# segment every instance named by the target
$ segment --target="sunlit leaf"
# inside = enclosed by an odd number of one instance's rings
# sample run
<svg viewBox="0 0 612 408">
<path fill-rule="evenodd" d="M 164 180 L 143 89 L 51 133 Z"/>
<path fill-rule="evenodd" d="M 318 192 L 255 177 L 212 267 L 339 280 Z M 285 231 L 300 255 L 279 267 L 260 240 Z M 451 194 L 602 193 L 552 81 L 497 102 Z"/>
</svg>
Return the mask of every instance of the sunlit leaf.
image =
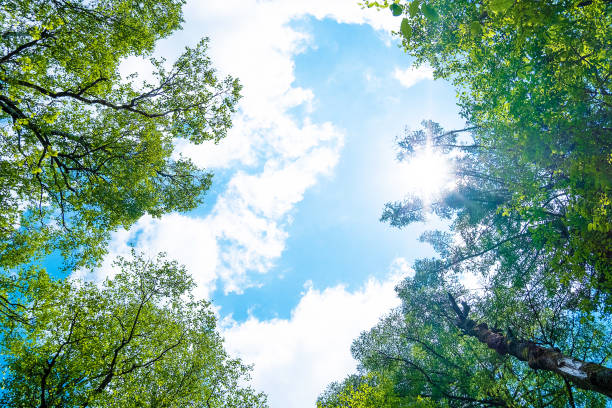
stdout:
<svg viewBox="0 0 612 408">
<path fill-rule="evenodd" d="M 415 17 L 419 14 L 420 10 L 419 8 L 420 6 L 420 0 L 412 0 L 409 5 L 409 12 L 410 16 L 414 18 Z"/>
<path fill-rule="evenodd" d="M 482 34 L 483 28 L 482 30 L 482 26 L 478 21 L 474 21 L 470 23 L 470 32 L 471 32 L 473 36 L 478 36 Z"/>
<path fill-rule="evenodd" d="M 502 13 L 509 9 L 514 3 L 515 0 L 490 0 L 489 7 L 492 11 L 499 13 Z"/>
<path fill-rule="evenodd" d="M 409 41 L 412 33 L 412 27 L 411 27 L 408 19 L 404 18 L 401 23 L 400 30 L 400 31 L 406 40 Z"/>
</svg>

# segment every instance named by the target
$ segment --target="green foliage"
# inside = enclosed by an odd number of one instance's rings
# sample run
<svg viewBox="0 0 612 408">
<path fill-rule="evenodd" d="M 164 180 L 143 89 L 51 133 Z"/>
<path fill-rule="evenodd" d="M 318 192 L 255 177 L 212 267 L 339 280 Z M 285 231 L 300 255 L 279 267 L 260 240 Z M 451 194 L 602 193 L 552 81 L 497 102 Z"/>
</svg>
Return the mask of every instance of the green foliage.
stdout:
<svg viewBox="0 0 612 408">
<path fill-rule="evenodd" d="M 536 287 L 553 297 L 560 293 L 567 294 L 560 305 L 568 309 L 588 312 L 609 311 L 612 304 L 611 294 L 612 268 L 610 252 L 612 237 L 604 228 L 588 228 L 590 218 L 586 213 L 597 214 L 602 225 L 612 225 L 612 219 L 607 209 L 607 192 L 585 189 L 580 180 L 574 180 L 565 173 L 562 160 L 544 167 L 520 157 L 523 153 L 502 143 L 491 145 L 491 136 L 487 130 L 475 127 L 458 131 L 445 132 L 437 123 L 424 122 L 423 127 L 429 129 L 409 132 L 399 140 L 399 159 L 409 160 L 423 149 L 425 144 L 430 143 L 430 148 L 444 154 L 453 153 L 453 158 L 449 157 L 457 183 L 455 189 L 445 192 L 426 208 L 418 197 L 409 196 L 403 201 L 387 204 L 381 219 L 399 227 L 423 220 L 427 211 L 434 211 L 439 217 L 452 219 L 451 228 L 458 238 L 453 242 L 448 235 L 442 240 L 432 235 L 424 238 L 432 244 L 441 257 L 436 274 L 472 272 L 480 274 L 493 285 L 527 290 Z M 576 205 L 579 201 L 582 213 L 578 215 Z M 457 137 L 470 131 L 469 136 Z"/>
<path fill-rule="evenodd" d="M 370 373 L 363 376 L 352 375 L 348 377 L 340 383 L 334 383 L 330 384 L 325 392 L 317 399 L 317 408 L 389 408 L 420 407 L 425 408 L 430 406 L 423 400 L 421 405 L 409 404 L 407 405 L 404 400 L 394 394 L 393 389 L 393 383 L 390 378 Z"/>
<path fill-rule="evenodd" d="M 447 132 L 434 122 L 423 122 L 424 130 L 408 132 L 399 140 L 399 160 L 409 160 L 426 148 L 448 155 L 457 181 L 456 189 L 444 192 L 431 204 L 414 195 L 386 205 L 381 219 L 397 227 L 424 221 L 427 211 L 452 221 L 450 234 L 438 231 L 425 233 L 420 239 L 431 244 L 440 257 L 415 261 L 415 279 L 407 279 L 397 289 L 403 305 L 381 321 L 378 325 L 355 340 L 351 351 L 360 364 L 360 376 L 393 378 L 389 394 L 411 403 L 425 397 L 440 407 L 525 406 L 606 406 L 604 396 L 575 390 L 558 377 L 532 369 L 521 363 L 495 354 L 476 339 L 463 337 L 456 329 L 445 292 L 461 295 L 472 305 L 474 318 L 519 337 L 588 361 L 609 362 L 612 352 L 609 342 L 612 305 L 612 246 L 610 200 L 612 193 L 612 155 L 611 75 L 612 3 L 602 0 L 541 2 L 518 0 L 415 0 L 398 2 L 405 12 L 398 33 L 406 50 L 421 64 L 431 64 L 437 77 L 445 78 L 457 86 L 462 113 L 470 127 Z M 456 282 L 470 273 L 483 285 L 471 296 Z M 348 379 L 331 394 L 341 395 L 354 384 Z M 367 7 L 388 6 L 388 2 L 364 2 Z"/>
<path fill-rule="evenodd" d="M 409 23 L 408 19 L 404 18 L 402 21 L 400 28 L 400 31 L 404 38 L 409 38 L 411 35 L 411 31 L 412 29 Z"/>
<path fill-rule="evenodd" d="M 397 3 L 392 3 L 389 7 L 391 11 L 394 16 L 398 16 L 402 14 L 403 10 L 401 6 Z"/>
<path fill-rule="evenodd" d="M 0 220 L 0 268 L 8 269 L 31 261 L 32 257 L 60 249 L 68 267 L 95 265 L 103 253 L 110 232 L 117 228 L 128 227 L 144 214 L 158 215 L 195 208 L 210 185 L 211 176 L 186 159 L 173 157 L 173 143 L 181 137 L 197 144 L 207 140 L 219 141 L 226 134 L 240 91 L 239 83 L 230 77 L 219 80 L 206 53 L 207 39 L 189 48 L 171 66 L 162 60 L 151 59 L 154 69 L 154 80 L 137 86 L 134 75 L 126 81 L 120 77 L 119 64 L 128 56 L 148 57 L 157 41 L 180 27 L 182 0 L 172 0 L 131 2 L 121 0 L 85 1 L 8 0 L 0 4 L 0 151 L 0 206 L 3 210 Z"/>
<path fill-rule="evenodd" d="M 154 261 L 135 256 L 131 259 L 120 259 L 116 262 L 117 274 L 99 287 L 92 283 L 51 280 L 44 271 L 26 270 L 13 280 L 13 296 L 18 296 L 23 307 L 21 322 L 12 319 L 6 322 L 11 328 L 2 339 L 2 357 L 6 366 L 2 377 L 3 405 L 24 407 L 47 406 L 138 407 L 183 407 L 187 406 L 228 407 L 266 407 L 265 397 L 246 386 L 249 368 L 237 360 L 229 358 L 222 346 L 222 340 L 216 330 L 216 320 L 208 302 L 194 299 L 192 294 L 195 284 L 183 268 L 161 256 Z"/>
<path fill-rule="evenodd" d="M 380 320 L 378 324 L 355 340 L 351 349 L 354 357 L 359 363 L 360 376 L 352 376 L 339 383 L 332 383 L 319 399 L 319 407 L 387 406 L 400 407 L 488 407 L 498 406 L 517 407 L 532 406 L 567 407 L 571 397 L 578 406 L 603 407 L 607 404 L 604 396 L 593 393 L 574 390 L 570 397 L 562 380 L 551 373 L 535 371 L 511 358 L 498 355 L 476 339 L 464 336 L 455 326 L 455 317 L 448 302 L 447 291 L 462 294 L 473 306 L 471 313 L 479 319 L 501 322 L 512 326 L 502 326 L 504 331 L 511 327 L 516 334 L 528 333 L 544 344 L 555 344 L 565 351 L 571 351 L 593 361 L 610 357 L 612 349 L 606 342 L 604 333 L 611 321 L 593 321 L 577 330 L 578 325 L 577 316 L 563 313 L 539 303 L 542 299 L 531 299 L 531 303 L 510 294 L 493 299 L 470 296 L 456 283 L 435 283 L 427 280 L 428 271 L 417 268 L 415 278 L 406 280 L 396 288 L 403 305 Z M 348 401 L 368 401 L 361 405 L 352 405 Z M 394 401 L 389 405 L 383 405 L 378 401 Z M 507 319 L 518 312 L 521 318 Z"/>
<path fill-rule="evenodd" d="M 440 18 L 435 8 L 430 5 L 424 2 L 421 6 L 421 10 L 422 14 L 426 17 L 427 20 L 434 21 L 434 22 L 439 20 Z"/>
<path fill-rule="evenodd" d="M 114 0 L 6 0 L 0 3 L 0 208 L 0 304 L 2 377 L 1 405 L 25 407 L 76 406 L 109 407 L 266 407 L 265 397 L 247 386 L 250 368 L 226 354 L 216 327 L 216 320 L 208 302 L 193 298 L 194 283 L 183 268 L 161 256 L 153 262 L 140 256 L 116 261 L 116 276 L 98 286 L 90 282 L 51 279 L 45 271 L 36 267 L 37 260 L 57 249 L 62 253 L 66 269 L 95 266 L 104 254 L 109 234 L 118 228 L 127 228 L 146 213 L 156 217 L 168 212 L 195 209 L 209 187 L 212 175 L 173 153 L 173 144 L 182 139 L 197 144 L 210 140 L 217 142 L 226 135 L 241 90 L 237 79 L 218 78 L 207 55 L 207 38 L 187 50 L 173 63 L 151 58 L 154 79 L 140 82 L 135 74 L 123 79 L 118 68 L 126 57 L 149 58 L 157 41 L 181 27 L 183 0 L 136 1 Z"/>
<path fill-rule="evenodd" d="M 562 265 L 554 269 L 568 285 L 575 281 L 588 280 L 592 293 L 582 306 L 591 310 L 612 290 L 610 198 L 612 194 L 612 166 L 610 159 L 612 133 L 611 96 L 612 3 L 605 1 L 573 1 L 542 2 L 497 0 L 485 2 L 438 0 L 400 3 L 409 9 L 409 16 L 402 20 L 399 34 L 407 51 L 420 63 L 430 63 L 437 75 L 457 84 L 463 115 L 473 127 L 472 146 L 458 148 L 472 157 L 469 167 L 464 161 L 457 172 L 470 190 L 461 190 L 468 200 L 459 194 L 447 197 L 453 204 L 447 203 L 446 210 L 470 212 L 470 218 L 463 227 L 474 232 L 480 220 L 492 219 L 494 210 L 513 221 L 529 224 L 526 232 L 533 240 L 533 248 L 549 255 L 548 265 Z M 405 206 L 389 205 L 383 217 L 398 226 L 423 219 L 415 209 L 420 203 L 409 203 Z M 422 141 L 406 140 L 403 145 L 421 145 Z M 488 194 L 480 186 L 481 182 L 487 184 Z M 495 226 L 500 227 L 508 223 L 500 220 Z M 506 232 L 500 232 L 501 239 L 509 237 Z M 447 137 L 446 144 L 452 145 L 455 141 Z M 439 19 L 433 18 L 432 10 L 436 11 Z"/>
</svg>

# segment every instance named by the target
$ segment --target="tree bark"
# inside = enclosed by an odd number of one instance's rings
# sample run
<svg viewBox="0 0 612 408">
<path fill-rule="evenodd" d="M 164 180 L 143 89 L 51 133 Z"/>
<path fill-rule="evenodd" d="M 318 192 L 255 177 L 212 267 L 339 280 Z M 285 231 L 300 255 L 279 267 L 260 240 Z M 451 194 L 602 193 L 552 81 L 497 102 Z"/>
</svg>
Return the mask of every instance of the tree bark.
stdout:
<svg viewBox="0 0 612 408">
<path fill-rule="evenodd" d="M 529 367 L 535 370 L 544 370 L 553 372 L 568 380 L 577 387 L 586 390 L 591 390 L 612 398 L 612 369 L 606 367 L 596 363 L 586 362 L 567 356 L 555 349 L 540 346 L 528 340 L 514 338 L 511 334 L 505 335 L 489 329 L 486 323 L 477 324 L 474 320 L 468 318 L 469 306 L 463 301 L 461 309 L 449 292 L 448 296 L 453 309 L 457 316 L 456 325 L 467 335 L 474 337 L 501 355 L 510 355 L 528 363 Z"/>
</svg>

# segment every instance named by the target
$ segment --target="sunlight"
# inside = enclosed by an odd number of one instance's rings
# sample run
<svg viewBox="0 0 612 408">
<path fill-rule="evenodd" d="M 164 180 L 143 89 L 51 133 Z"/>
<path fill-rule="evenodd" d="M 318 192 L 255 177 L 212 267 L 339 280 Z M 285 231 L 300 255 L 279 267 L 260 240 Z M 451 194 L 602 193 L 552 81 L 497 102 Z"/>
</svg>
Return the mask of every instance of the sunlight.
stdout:
<svg viewBox="0 0 612 408">
<path fill-rule="evenodd" d="M 402 193 L 413 194 L 417 196 L 426 202 L 431 202 L 438 195 L 444 191 L 453 188 L 454 182 L 449 162 L 444 155 L 437 153 L 426 147 L 424 150 L 418 153 L 411 159 L 407 161 L 398 163 L 399 188 Z"/>
</svg>

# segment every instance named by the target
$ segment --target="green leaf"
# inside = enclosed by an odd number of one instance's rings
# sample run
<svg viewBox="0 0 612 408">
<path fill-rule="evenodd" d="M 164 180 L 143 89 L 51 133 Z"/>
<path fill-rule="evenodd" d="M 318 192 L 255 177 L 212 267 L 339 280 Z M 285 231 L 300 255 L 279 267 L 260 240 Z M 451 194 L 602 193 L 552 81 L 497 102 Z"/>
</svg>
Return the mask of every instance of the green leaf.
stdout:
<svg viewBox="0 0 612 408">
<path fill-rule="evenodd" d="M 437 21 L 439 20 L 439 16 L 437 12 L 433 7 L 428 4 L 423 4 L 421 7 L 423 14 L 428 20 L 433 21 Z"/>
<path fill-rule="evenodd" d="M 403 11 L 402 6 L 396 3 L 394 3 L 389 6 L 389 7 L 392 12 L 393 16 L 399 16 L 401 15 Z"/>
<path fill-rule="evenodd" d="M 419 8 L 420 4 L 420 0 L 414 0 L 410 3 L 409 8 L 409 13 L 412 18 L 416 17 L 418 13 L 419 15 L 420 10 Z"/>
<path fill-rule="evenodd" d="M 470 31 L 473 36 L 478 36 L 482 34 L 483 30 L 482 26 L 478 21 L 474 21 L 470 23 Z"/>
<path fill-rule="evenodd" d="M 407 18 L 403 18 L 402 23 L 401 21 L 400 31 L 404 38 L 408 41 L 409 41 L 412 33 L 412 27 L 411 27 L 408 19 Z"/>
<path fill-rule="evenodd" d="M 494 12 L 498 13 L 502 13 L 509 9 L 514 3 L 514 0 L 491 0 L 489 4 L 489 8 Z"/>
</svg>

